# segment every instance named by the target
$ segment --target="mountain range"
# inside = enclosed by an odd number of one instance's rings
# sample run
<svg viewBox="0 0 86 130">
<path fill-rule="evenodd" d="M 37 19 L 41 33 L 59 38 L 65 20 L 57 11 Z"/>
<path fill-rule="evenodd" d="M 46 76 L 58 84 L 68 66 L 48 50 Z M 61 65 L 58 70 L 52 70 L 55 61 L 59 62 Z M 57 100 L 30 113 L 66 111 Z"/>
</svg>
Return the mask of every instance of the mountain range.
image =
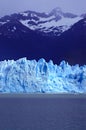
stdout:
<svg viewBox="0 0 86 130">
<path fill-rule="evenodd" d="M 67 13 L 62 11 L 61 9 L 57 7 L 50 12 L 48 13 L 43 13 L 32 11 L 28 11 L 17 13 L 15 13 L 11 15 L 7 15 L 3 17 L 0 18 L 0 60 L 9 59 L 18 59 L 22 57 L 26 57 L 29 59 L 35 59 L 37 60 L 43 57 L 44 58 L 48 61 L 51 59 L 56 63 L 58 64 L 60 61 L 65 60 L 69 62 L 71 64 L 78 64 L 83 65 L 81 64 L 86 64 L 86 57 L 85 59 L 86 51 L 86 14 L 84 14 L 78 15 L 67 12 Z"/>
</svg>

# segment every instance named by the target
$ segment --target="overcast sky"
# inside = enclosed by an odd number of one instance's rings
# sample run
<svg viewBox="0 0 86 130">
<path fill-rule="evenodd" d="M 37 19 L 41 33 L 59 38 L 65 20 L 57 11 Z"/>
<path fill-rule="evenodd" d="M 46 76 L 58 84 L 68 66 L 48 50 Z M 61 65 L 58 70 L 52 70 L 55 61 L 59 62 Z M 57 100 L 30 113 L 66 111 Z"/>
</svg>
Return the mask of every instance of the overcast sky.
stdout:
<svg viewBox="0 0 86 130">
<path fill-rule="evenodd" d="M 57 7 L 61 7 L 63 11 L 71 12 L 74 13 L 79 14 L 86 13 L 86 0 L 0 0 L 0 16 L 6 15 L 7 14 L 11 14 L 15 12 L 19 12 L 29 10 L 39 11 L 44 12 L 48 12 L 54 8 Z"/>
</svg>

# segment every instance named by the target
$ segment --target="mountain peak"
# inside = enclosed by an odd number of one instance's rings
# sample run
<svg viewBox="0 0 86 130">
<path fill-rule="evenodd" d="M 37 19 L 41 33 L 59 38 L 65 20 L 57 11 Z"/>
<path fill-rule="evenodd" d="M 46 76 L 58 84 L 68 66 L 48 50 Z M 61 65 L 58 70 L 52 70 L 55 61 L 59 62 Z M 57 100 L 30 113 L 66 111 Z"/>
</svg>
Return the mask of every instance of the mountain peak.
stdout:
<svg viewBox="0 0 86 130">
<path fill-rule="evenodd" d="M 60 7 L 57 7 L 55 8 L 49 13 L 56 16 L 60 15 L 64 14 L 63 13 Z"/>
<path fill-rule="evenodd" d="M 63 10 L 59 7 L 57 7 L 53 9 L 50 13 L 50 15 L 53 15 L 57 18 L 61 19 L 62 17 L 69 18 L 73 18 L 78 17 L 78 15 L 68 12 L 61 11 Z"/>
<path fill-rule="evenodd" d="M 62 9 L 59 7 L 57 7 L 52 10 L 53 11 L 58 12 L 62 12 Z"/>
<path fill-rule="evenodd" d="M 28 33 L 30 31 L 36 31 L 38 33 L 42 33 L 42 35 L 47 35 L 51 36 L 49 35 L 59 36 L 64 32 L 71 28 L 72 26 L 80 20 L 82 19 L 81 17 L 77 17 L 76 15 L 70 13 L 66 13 L 62 11 L 60 7 L 57 7 L 53 9 L 49 14 L 43 13 L 32 11 L 27 11 L 16 14 L 13 14 L 9 16 L 6 16 L 0 19 L 0 37 L 4 32 L 4 35 L 9 36 L 7 35 L 12 35 L 14 37 L 13 33 L 17 34 L 18 31 L 25 34 L 26 32 Z M 21 29 L 20 27 L 21 25 Z"/>
</svg>

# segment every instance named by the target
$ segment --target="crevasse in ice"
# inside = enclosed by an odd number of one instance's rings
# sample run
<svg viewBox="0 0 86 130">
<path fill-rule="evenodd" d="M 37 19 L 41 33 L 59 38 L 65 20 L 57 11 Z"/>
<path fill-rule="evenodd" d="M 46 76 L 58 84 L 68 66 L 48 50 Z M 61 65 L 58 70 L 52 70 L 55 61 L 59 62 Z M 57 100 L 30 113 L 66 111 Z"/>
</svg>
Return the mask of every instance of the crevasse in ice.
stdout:
<svg viewBox="0 0 86 130">
<path fill-rule="evenodd" d="M 22 58 L 16 61 L 13 60 L 3 61 L 0 62 L 0 93 L 85 93 L 86 91 L 86 65 L 78 67 L 80 66 L 78 64 L 73 66 L 69 65 L 67 62 L 63 61 L 60 64 L 60 65 L 53 64 L 53 61 L 51 60 L 48 62 L 46 62 L 43 58 L 38 61 L 38 62 L 35 60 L 27 60 L 26 58 Z"/>
</svg>

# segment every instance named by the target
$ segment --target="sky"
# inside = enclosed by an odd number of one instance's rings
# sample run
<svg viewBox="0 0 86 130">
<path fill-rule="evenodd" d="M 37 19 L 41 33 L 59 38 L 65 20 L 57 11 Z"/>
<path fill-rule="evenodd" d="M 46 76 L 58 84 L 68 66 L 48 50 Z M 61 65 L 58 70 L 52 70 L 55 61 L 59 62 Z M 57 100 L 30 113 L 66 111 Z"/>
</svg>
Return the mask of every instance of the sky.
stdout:
<svg viewBox="0 0 86 130">
<path fill-rule="evenodd" d="M 86 0 L 0 0 L 0 16 L 4 16 L 5 15 L 14 13 L 19 12 L 25 11 L 27 10 L 31 10 L 41 12 L 50 12 L 53 8 L 57 7 L 61 7 L 62 10 L 66 12 L 70 12 L 72 13 L 79 14 L 86 13 Z"/>
</svg>

